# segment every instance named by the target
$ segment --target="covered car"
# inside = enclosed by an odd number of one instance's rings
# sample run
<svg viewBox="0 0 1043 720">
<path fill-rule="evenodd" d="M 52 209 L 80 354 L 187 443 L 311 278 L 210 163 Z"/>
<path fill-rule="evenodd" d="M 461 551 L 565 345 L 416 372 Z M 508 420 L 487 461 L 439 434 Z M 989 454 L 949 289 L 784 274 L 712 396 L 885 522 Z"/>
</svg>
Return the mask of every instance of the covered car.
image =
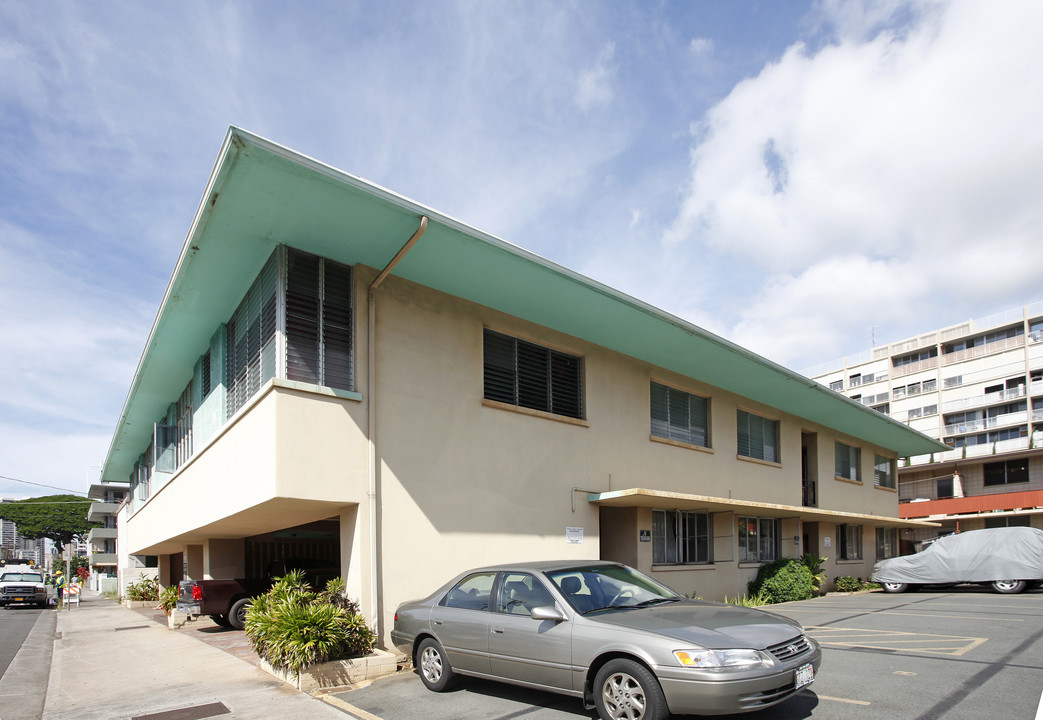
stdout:
<svg viewBox="0 0 1043 720">
<path fill-rule="evenodd" d="M 882 585 L 886 592 L 900 592 L 926 585 L 972 583 L 991 585 L 997 592 L 1016 593 L 1043 579 L 1043 530 L 1025 527 L 1010 527 L 968 531 L 940 538 L 920 553 L 879 561 L 874 568 L 872 579 Z"/>
</svg>

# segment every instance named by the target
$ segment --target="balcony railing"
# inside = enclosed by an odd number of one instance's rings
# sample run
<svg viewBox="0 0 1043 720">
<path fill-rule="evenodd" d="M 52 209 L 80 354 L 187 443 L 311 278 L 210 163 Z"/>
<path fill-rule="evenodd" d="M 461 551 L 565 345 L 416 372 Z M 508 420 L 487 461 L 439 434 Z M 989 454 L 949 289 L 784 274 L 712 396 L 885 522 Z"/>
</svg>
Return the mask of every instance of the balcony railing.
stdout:
<svg viewBox="0 0 1043 720">
<path fill-rule="evenodd" d="M 938 365 L 938 357 L 925 358 L 926 359 L 894 367 L 891 371 L 891 377 L 896 378 L 921 371 L 936 368 Z"/>
<path fill-rule="evenodd" d="M 924 501 L 902 502 L 899 507 L 899 516 L 904 519 L 909 518 L 921 518 L 933 516 L 945 516 L 986 513 L 996 511 L 1007 511 L 1039 507 L 1043 506 L 1043 490 L 1029 490 L 1031 491 L 1011 492 L 953 498 L 937 498 Z"/>
<path fill-rule="evenodd" d="M 108 566 L 115 566 L 117 563 L 117 558 L 116 553 L 92 553 L 89 559 L 91 566 L 97 566 L 101 565 Z"/>
<path fill-rule="evenodd" d="M 1018 399 L 1026 396 L 1026 390 L 1024 385 L 1020 385 L 1016 387 L 999 392 L 995 392 L 973 397 L 960 399 L 947 402 L 943 405 L 942 413 L 954 412 L 971 408 L 982 407 L 999 403 L 1010 400 Z"/>
<path fill-rule="evenodd" d="M 1024 346 L 1025 342 L 1025 335 L 1021 335 L 1014 337 L 1005 339 L 966 349 L 951 353 L 944 354 L 942 357 L 942 365 L 948 365 L 969 359 L 981 357 L 991 354 Z"/>
<path fill-rule="evenodd" d="M 974 433 L 1007 426 L 1026 424 L 1028 420 L 1028 411 L 1020 411 L 988 418 L 946 425 L 945 432 L 946 436 Z"/>
<path fill-rule="evenodd" d="M 957 461 L 963 459 L 969 459 L 1004 453 L 1026 450 L 1030 448 L 1030 437 L 1020 437 L 1013 439 L 967 446 L 937 453 L 914 456 L 910 457 L 905 467 L 914 467 L 938 463 Z M 1043 432 L 1035 432 L 1032 436 L 1032 447 L 1043 447 Z"/>
</svg>

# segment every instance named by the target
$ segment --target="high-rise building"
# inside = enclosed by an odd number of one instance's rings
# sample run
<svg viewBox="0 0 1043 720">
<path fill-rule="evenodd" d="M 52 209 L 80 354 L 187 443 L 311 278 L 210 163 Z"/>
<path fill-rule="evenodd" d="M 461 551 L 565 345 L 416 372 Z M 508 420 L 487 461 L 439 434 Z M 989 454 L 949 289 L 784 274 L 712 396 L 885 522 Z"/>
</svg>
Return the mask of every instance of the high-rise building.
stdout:
<svg viewBox="0 0 1043 720">
<path fill-rule="evenodd" d="M 898 463 L 900 517 L 942 522 L 940 534 L 973 529 L 1019 525 L 1043 528 L 1043 300 L 1026 306 L 935 330 L 902 341 L 875 347 L 869 352 L 808 370 L 804 373 L 844 395 L 946 443 L 951 450 L 906 458 Z M 906 550 L 935 535 L 936 530 L 904 530 L 901 539 L 911 541 Z"/>
</svg>

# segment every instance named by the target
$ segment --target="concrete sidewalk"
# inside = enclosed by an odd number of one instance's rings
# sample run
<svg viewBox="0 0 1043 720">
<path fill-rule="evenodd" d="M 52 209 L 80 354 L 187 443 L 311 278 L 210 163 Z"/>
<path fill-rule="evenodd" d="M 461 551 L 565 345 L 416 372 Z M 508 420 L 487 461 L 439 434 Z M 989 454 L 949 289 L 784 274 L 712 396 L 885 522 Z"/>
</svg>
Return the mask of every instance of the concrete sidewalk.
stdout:
<svg viewBox="0 0 1043 720">
<path fill-rule="evenodd" d="M 79 607 L 57 612 L 57 625 L 53 637 L 53 654 L 42 717 L 46 720 L 111 720 L 115 719 L 198 720 L 209 717 L 249 718 L 301 717 L 343 720 L 351 716 L 329 704 L 299 691 L 234 655 L 163 626 L 96 593 L 84 589 Z M 24 646 L 42 626 L 45 633 L 48 623 L 38 622 Z M 7 720 L 7 707 L 2 715 Z"/>
</svg>

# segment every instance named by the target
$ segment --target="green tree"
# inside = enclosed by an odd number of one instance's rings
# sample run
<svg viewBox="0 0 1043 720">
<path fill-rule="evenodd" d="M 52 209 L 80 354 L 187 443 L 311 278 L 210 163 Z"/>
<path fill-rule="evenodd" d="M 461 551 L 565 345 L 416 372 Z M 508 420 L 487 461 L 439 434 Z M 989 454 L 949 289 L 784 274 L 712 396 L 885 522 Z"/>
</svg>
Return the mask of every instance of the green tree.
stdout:
<svg viewBox="0 0 1043 720">
<path fill-rule="evenodd" d="M 0 503 L 0 518 L 16 523 L 19 535 L 29 539 L 50 538 L 55 544 L 56 552 L 60 554 L 63 550 L 65 545 L 75 538 L 85 536 L 92 528 L 100 527 L 100 523 L 87 521 L 87 514 L 91 500 L 73 495 L 54 495 Z"/>
</svg>

